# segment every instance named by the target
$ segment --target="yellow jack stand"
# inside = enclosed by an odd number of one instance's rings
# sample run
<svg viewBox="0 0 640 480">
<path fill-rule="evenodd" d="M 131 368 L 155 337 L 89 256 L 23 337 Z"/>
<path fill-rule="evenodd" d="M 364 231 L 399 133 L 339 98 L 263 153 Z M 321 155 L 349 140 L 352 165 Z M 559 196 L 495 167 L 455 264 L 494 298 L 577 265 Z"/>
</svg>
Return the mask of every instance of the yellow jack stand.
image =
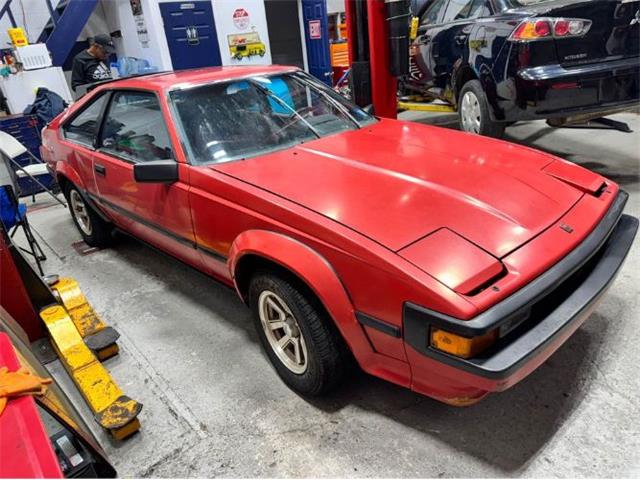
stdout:
<svg viewBox="0 0 640 480">
<path fill-rule="evenodd" d="M 87 300 L 80 288 L 78 284 L 74 279 L 62 277 L 56 282 L 51 287 L 68 313 L 76 328 L 86 344 L 95 354 L 101 362 L 118 354 L 119 349 L 116 341 L 119 336 L 115 329 L 106 326 Z"/>
<path fill-rule="evenodd" d="M 63 306 L 55 305 L 43 309 L 39 314 L 50 333 L 55 348 L 64 366 L 90 407 L 97 422 L 111 433 L 114 438 L 121 440 L 136 432 L 141 427 L 137 417 L 143 405 L 124 395 L 124 394 L 105 368 L 87 346 L 74 322 Z"/>
</svg>

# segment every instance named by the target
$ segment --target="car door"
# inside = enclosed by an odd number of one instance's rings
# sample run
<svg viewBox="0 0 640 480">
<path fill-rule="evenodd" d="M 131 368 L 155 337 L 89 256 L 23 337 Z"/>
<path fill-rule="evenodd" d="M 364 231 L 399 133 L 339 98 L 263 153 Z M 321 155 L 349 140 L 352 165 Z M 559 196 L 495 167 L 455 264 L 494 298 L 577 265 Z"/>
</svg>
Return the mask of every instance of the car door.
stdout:
<svg viewBox="0 0 640 480">
<path fill-rule="evenodd" d="M 421 17 L 417 36 L 412 45 L 411 52 L 411 56 L 412 62 L 415 66 L 412 72 L 412 78 L 428 87 L 434 86 L 436 76 L 437 64 L 437 43 L 436 37 L 444 27 L 440 21 L 447 5 L 447 0 L 434 0 Z"/>
<path fill-rule="evenodd" d="M 97 195 L 97 189 L 94 176 L 93 164 L 94 146 L 100 123 L 100 120 L 108 100 L 108 94 L 99 94 L 62 126 L 63 141 L 61 142 L 62 148 L 60 152 L 79 175 L 84 184 L 77 187 L 83 188 L 91 195 Z"/>
<path fill-rule="evenodd" d="M 479 18 L 490 16 L 491 12 L 489 6 L 488 0 L 449 0 L 448 4 L 441 21 L 444 26 L 437 36 L 437 43 L 434 49 L 434 54 L 438 59 L 438 65 L 436 73 L 439 79 L 439 83 L 448 88 L 451 84 L 451 76 L 456 65 L 467 63 L 469 58 L 469 39 Z"/>
<path fill-rule="evenodd" d="M 415 41 L 418 64 L 423 73 L 425 84 L 445 90 L 451 86 L 451 76 L 456 64 L 467 61 L 469 54 L 468 41 L 477 18 L 489 16 L 491 11 L 488 0 L 449 0 L 448 2 L 436 0 L 426 11 L 422 18 L 417 37 Z"/>
<path fill-rule="evenodd" d="M 115 90 L 112 94 L 102 122 L 94 163 L 94 168 L 100 203 L 123 220 L 126 230 L 159 248 L 195 266 L 199 266 L 199 256 L 194 247 L 195 243 L 188 200 L 188 170 L 184 164 L 178 164 L 179 180 L 172 183 L 138 183 L 134 177 L 134 168 L 137 163 L 165 160 L 175 161 L 174 150 L 167 128 L 167 113 L 163 108 L 158 97 L 154 92 L 139 90 Z"/>
</svg>

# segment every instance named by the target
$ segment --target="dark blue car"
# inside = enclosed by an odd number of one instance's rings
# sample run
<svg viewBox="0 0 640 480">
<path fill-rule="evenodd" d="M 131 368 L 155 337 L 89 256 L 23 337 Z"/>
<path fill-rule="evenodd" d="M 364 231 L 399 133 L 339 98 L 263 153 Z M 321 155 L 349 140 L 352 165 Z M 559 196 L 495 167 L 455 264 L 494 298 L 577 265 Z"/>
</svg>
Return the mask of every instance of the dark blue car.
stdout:
<svg viewBox="0 0 640 480">
<path fill-rule="evenodd" d="M 418 34 L 411 47 L 411 73 L 403 83 L 403 89 L 450 102 L 458 111 L 461 128 L 466 131 L 497 137 L 502 135 L 506 126 L 521 120 L 548 119 L 551 124 L 600 117 L 626 109 L 637 103 L 640 96 L 639 82 L 640 60 L 640 0 L 428 0 L 416 8 L 420 18 Z"/>
</svg>

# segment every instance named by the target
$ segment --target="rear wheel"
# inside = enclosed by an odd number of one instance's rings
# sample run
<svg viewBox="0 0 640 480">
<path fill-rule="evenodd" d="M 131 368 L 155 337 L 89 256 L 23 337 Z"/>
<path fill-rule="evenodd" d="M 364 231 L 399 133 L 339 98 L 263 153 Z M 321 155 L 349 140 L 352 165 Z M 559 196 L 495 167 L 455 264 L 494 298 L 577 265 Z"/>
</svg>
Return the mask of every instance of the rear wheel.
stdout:
<svg viewBox="0 0 640 480">
<path fill-rule="evenodd" d="M 292 389 L 304 395 L 320 395 L 333 389 L 341 380 L 345 368 L 342 341 L 323 308 L 318 301 L 296 282 L 267 271 L 263 271 L 254 275 L 249 285 L 249 301 L 258 335 L 270 361 L 283 381 Z"/>
<path fill-rule="evenodd" d="M 66 193 L 71 216 L 83 239 L 89 246 L 98 247 L 106 247 L 111 241 L 112 226 L 101 218 L 87 203 L 77 187 L 70 185 Z"/>
<path fill-rule="evenodd" d="M 459 124 L 462 131 L 498 138 L 503 136 L 505 128 L 505 124 L 500 122 L 493 121 L 490 116 L 488 102 L 481 84 L 478 80 L 469 80 L 463 87 L 460 93 L 458 105 Z"/>
</svg>

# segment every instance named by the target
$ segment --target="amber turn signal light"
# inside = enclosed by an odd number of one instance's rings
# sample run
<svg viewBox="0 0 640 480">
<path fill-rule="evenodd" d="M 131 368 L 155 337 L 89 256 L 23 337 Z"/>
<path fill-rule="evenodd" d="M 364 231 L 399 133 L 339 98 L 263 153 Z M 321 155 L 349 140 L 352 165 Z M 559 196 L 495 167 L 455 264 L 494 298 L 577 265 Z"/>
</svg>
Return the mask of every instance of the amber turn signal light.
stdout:
<svg viewBox="0 0 640 480">
<path fill-rule="evenodd" d="M 498 339 L 498 330 L 494 330 L 483 335 L 470 338 L 460 336 L 456 334 L 439 329 L 433 328 L 431 331 L 431 336 L 430 343 L 432 347 L 441 351 L 463 358 L 470 358 L 476 355 L 490 346 Z"/>
</svg>

